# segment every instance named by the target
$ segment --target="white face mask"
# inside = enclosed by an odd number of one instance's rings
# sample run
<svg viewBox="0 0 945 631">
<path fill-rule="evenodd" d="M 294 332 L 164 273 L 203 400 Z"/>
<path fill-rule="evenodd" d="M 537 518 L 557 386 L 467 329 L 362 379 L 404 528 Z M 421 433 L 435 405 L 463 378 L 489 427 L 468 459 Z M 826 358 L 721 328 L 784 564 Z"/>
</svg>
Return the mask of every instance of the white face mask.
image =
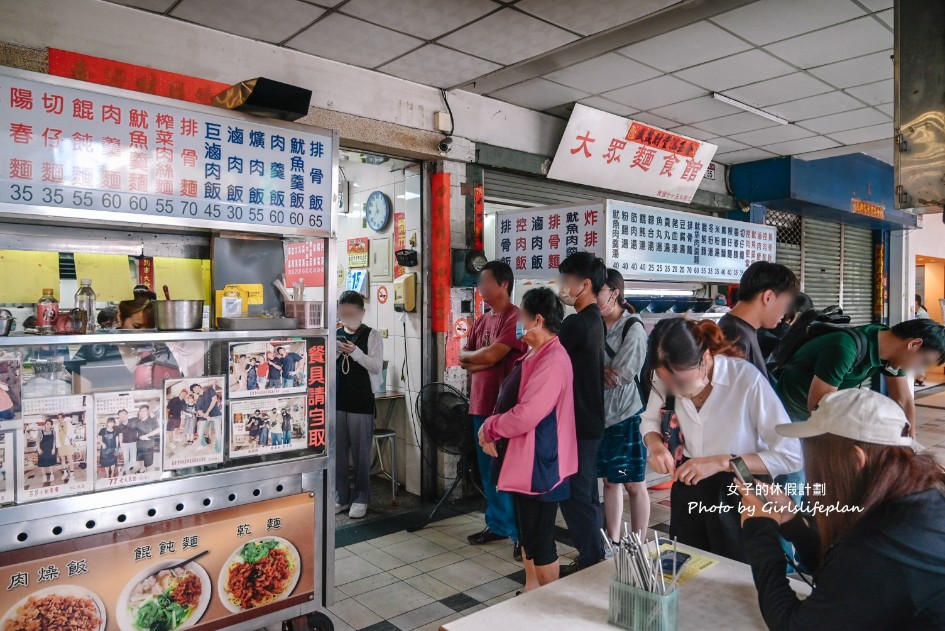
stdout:
<svg viewBox="0 0 945 631">
<path fill-rule="evenodd" d="M 576 304 L 577 300 L 584 291 L 583 287 L 576 297 L 570 294 L 570 287 L 563 284 L 559 292 L 559 296 L 562 302 L 567 306 L 573 306 Z"/>
</svg>

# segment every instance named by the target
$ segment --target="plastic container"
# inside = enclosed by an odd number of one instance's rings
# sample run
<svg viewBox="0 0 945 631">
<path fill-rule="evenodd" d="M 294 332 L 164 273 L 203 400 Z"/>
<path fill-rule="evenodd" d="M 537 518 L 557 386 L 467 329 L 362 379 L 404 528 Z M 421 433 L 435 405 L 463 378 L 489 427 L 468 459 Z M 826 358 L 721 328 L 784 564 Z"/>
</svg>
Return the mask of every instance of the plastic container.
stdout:
<svg viewBox="0 0 945 631">
<path fill-rule="evenodd" d="M 619 582 L 612 577 L 609 584 L 609 624 L 631 631 L 673 631 L 677 630 L 678 608 L 678 588 L 665 595 L 647 591 Z"/>
<path fill-rule="evenodd" d="M 75 294 L 74 303 L 75 308 L 79 309 L 85 312 L 87 316 L 86 333 L 94 333 L 96 325 L 96 304 L 97 298 L 95 293 L 91 286 L 91 279 L 81 279 L 79 289 Z"/>
<path fill-rule="evenodd" d="M 243 307 L 242 294 L 237 286 L 228 285 L 223 289 L 220 317 L 236 318 L 243 316 Z"/>
<path fill-rule="evenodd" d="M 323 316 L 323 303 L 320 301 L 285 301 L 285 317 L 297 319 L 299 328 L 303 329 L 318 328 L 322 328 Z"/>
<path fill-rule="evenodd" d="M 36 309 L 36 329 L 42 334 L 54 334 L 56 331 L 59 312 L 59 302 L 54 296 L 54 290 L 51 288 L 44 288 L 42 298 L 37 302 Z"/>
</svg>

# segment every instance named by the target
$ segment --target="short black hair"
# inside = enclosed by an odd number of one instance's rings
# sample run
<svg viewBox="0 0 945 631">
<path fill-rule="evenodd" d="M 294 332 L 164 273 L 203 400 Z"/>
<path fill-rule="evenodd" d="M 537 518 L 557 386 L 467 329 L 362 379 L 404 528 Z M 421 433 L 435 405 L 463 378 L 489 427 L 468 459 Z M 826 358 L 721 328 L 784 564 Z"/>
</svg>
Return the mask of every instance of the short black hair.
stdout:
<svg viewBox="0 0 945 631">
<path fill-rule="evenodd" d="M 570 255 L 561 262 L 558 269 L 560 274 L 572 275 L 582 279 L 587 279 L 591 281 L 593 294 L 598 294 L 606 281 L 607 277 L 607 269 L 602 259 L 587 251 L 577 252 Z"/>
<path fill-rule="evenodd" d="M 891 328 L 891 332 L 897 337 L 904 340 L 917 339 L 922 341 L 922 351 L 930 351 L 938 354 L 937 364 L 945 363 L 945 327 L 932 320 L 924 318 L 918 318 L 901 322 Z"/>
<path fill-rule="evenodd" d="M 746 269 L 740 280 L 738 297 L 738 301 L 749 301 L 766 291 L 771 290 L 778 294 L 785 292 L 795 293 L 799 291 L 799 281 L 793 271 L 783 265 L 767 261 L 757 261 Z"/>
<path fill-rule="evenodd" d="M 551 333 L 557 335 L 564 316 L 564 308 L 559 298 L 554 291 L 546 287 L 532 288 L 525 293 L 522 299 L 521 310 L 532 317 L 541 315 L 544 321 L 544 327 Z"/>
<path fill-rule="evenodd" d="M 348 304 L 354 305 L 363 310 L 365 308 L 364 299 L 358 292 L 351 290 L 345 290 L 340 296 L 338 300 L 338 305 Z"/>
<path fill-rule="evenodd" d="M 482 268 L 480 273 L 487 270 L 491 272 L 495 280 L 499 285 L 506 284 L 506 289 L 509 296 L 511 296 L 513 291 L 514 275 L 512 268 L 507 264 L 498 260 L 494 260 L 486 263 Z"/>
</svg>

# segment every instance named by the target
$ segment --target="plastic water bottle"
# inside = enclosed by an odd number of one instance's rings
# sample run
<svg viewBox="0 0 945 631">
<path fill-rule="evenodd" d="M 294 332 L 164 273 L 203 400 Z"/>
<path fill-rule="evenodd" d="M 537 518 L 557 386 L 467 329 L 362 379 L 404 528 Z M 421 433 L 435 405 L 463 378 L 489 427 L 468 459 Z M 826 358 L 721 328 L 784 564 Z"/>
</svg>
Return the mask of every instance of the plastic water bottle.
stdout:
<svg viewBox="0 0 945 631">
<path fill-rule="evenodd" d="M 85 311 L 87 316 L 86 327 L 86 333 L 94 333 L 96 325 L 96 294 L 92 288 L 90 279 L 81 279 L 79 288 L 74 297 L 74 304 L 75 308 Z"/>
</svg>

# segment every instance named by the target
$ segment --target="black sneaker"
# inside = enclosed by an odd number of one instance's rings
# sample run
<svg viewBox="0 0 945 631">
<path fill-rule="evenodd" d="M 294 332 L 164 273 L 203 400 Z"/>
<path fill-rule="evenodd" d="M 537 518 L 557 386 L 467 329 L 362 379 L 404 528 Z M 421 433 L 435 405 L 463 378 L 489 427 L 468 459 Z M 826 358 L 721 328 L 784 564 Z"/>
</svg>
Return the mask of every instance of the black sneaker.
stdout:
<svg viewBox="0 0 945 631">
<path fill-rule="evenodd" d="M 523 561 L 522 548 L 520 542 L 514 542 L 513 547 L 513 557 L 515 561 L 521 562 Z"/>
<path fill-rule="evenodd" d="M 497 541 L 508 539 L 508 536 L 500 536 L 495 533 L 488 527 L 485 527 L 481 532 L 468 536 L 467 540 L 470 545 L 481 545 Z"/>
</svg>

